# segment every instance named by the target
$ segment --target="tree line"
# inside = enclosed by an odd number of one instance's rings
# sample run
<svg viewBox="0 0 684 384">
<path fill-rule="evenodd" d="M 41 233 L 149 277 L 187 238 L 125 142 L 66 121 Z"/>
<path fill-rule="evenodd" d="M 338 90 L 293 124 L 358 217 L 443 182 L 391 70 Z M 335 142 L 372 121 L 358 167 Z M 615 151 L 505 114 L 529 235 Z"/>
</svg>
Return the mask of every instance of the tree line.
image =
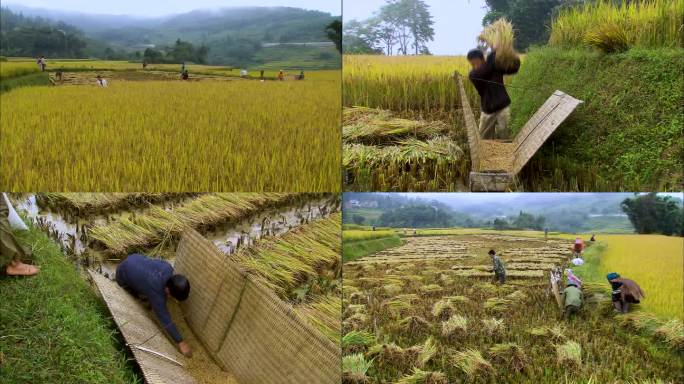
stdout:
<svg viewBox="0 0 684 384">
<path fill-rule="evenodd" d="M 388 55 L 429 54 L 427 43 L 434 39 L 433 18 L 429 11 L 429 6 L 422 0 L 387 0 L 386 4 L 382 6 L 375 16 L 363 21 L 352 20 L 344 24 L 343 48 L 345 53 L 384 53 Z"/>
<path fill-rule="evenodd" d="M 676 200 L 670 196 L 660 196 L 655 193 L 648 193 L 650 194 L 638 195 L 633 198 L 625 199 L 621 204 L 622 209 L 626 213 L 636 232 L 642 234 L 653 234 L 676 235 L 684 236 L 684 209 L 681 202 Z"/>
<path fill-rule="evenodd" d="M 368 54 L 405 55 L 410 53 L 417 54 L 429 54 L 426 43 L 434 39 L 434 22 L 425 1 L 417 0 L 387 0 L 386 4 L 380 8 L 373 17 L 362 21 L 354 20 L 344 23 L 344 52 L 348 54 Z M 506 18 L 513 24 L 515 31 L 515 47 L 522 52 L 533 45 L 543 45 L 547 43 L 550 33 L 552 20 L 562 8 L 575 6 L 591 0 L 485 0 L 487 12 L 482 20 L 482 25 L 485 26 L 502 17 Z M 475 46 L 475 35 L 472 42 Z"/>
</svg>

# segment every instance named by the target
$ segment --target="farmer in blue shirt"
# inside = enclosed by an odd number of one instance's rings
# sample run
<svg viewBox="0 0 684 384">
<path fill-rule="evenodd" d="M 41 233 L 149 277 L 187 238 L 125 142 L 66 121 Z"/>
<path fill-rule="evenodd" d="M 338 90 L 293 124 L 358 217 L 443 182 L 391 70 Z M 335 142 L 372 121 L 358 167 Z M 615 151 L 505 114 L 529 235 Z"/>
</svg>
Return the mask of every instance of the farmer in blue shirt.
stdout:
<svg viewBox="0 0 684 384">
<path fill-rule="evenodd" d="M 181 353 L 191 358 L 192 354 L 189 345 L 185 342 L 172 320 L 166 305 L 166 300 L 169 295 L 180 301 L 186 300 L 189 294 L 190 288 L 189 282 L 185 276 L 174 273 L 172 266 L 164 260 L 152 259 L 140 254 L 131 254 L 116 268 L 116 280 L 119 285 L 138 298 L 148 300 L 153 311 L 164 329 L 176 343 Z"/>
</svg>

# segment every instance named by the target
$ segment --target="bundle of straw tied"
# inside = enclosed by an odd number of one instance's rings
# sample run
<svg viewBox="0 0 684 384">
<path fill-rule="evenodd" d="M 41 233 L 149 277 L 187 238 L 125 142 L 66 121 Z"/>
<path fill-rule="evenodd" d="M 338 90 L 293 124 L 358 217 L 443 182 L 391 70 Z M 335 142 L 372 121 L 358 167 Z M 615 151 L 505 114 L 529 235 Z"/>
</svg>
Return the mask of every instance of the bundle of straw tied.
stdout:
<svg viewBox="0 0 684 384">
<path fill-rule="evenodd" d="M 477 39 L 488 47 L 496 52 L 495 61 L 495 65 L 498 69 L 507 74 L 516 73 L 520 66 L 520 57 L 513 47 L 514 39 L 513 26 L 508 20 L 501 18 L 496 21 L 486 26 Z"/>
</svg>

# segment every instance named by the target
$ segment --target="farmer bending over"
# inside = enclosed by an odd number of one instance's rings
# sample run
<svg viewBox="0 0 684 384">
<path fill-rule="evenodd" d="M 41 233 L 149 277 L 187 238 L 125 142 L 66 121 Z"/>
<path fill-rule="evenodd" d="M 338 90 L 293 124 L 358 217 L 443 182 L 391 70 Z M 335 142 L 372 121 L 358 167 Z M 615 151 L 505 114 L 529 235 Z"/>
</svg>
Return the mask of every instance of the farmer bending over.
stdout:
<svg viewBox="0 0 684 384">
<path fill-rule="evenodd" d="M 630 303 L 639 304 L 641 299 L 646 296 L 638 284 L 632 280 L 620 277 L 619 273 L 613 272 L 607 275 L 607 278 L 611 285 L 612 291 L 612 300 L 615 311 L 623 313 L 629 312 Z"/>
<path fill-rule="evenodd" d="M 467 58 L 471 65 L 472 69 L 469 74 L 469 79 L 473 84 L 481 98 L 481 114 L 479 124 L 479 132 L 482 138 L 489 139 L 509 139 L 509 133 L 508 124 L 510 117 L 509 105 L 512 103 L 504 85 L 503 76 L 517 73 L 520 66 L 519 60 L 509 69 L 505 71 L 496 67 L 495 63 L 496 51 L 492 50 L 485 60 L 483 51 L 477 49 L 473 49 L 467 53 Z"/>
<path fill-rule="evenodd" d="M 166 301 L 169 295 L 180 301 L 186 300 L 190 291 L 190 284 L 185 276 L 173 273 L 173 268 L 168 262 L 157 259 L 152 259 L 140 254 L 131 254 L 117 267 L 115 276 L 118 284 L 135 296 L 141 299 L 148 300 L 155 315 L 165 330 L 177 344 L 179 351 L 190 358 L 192 354 L 189 345 L 185 342 L 172 320 L 167 308 Z"/>
<path fill-rule="evenodd" d="M 506 271 L 503 263 L 499 257 L 496 254 L 495 250 L 491 249 L 488 253 L 492 260 L 493 264 L 493 271 L 495 275 L 495 279 L 500 283 L 503 284 L 505 283 Z"/>
<path fill-rule="evenodd" d="M 583 294 L 579 287 L 577 286 L 575 281 L 569 279 L 566 287 L 562 294 L 564 300 L 564 304 L 563 319 L 567 321 L 570 317 L 578 312 L 583 302 Z"/>
<path fill-rule="evenodd" d="M 4 270 L 5 273 L 10 276 L 31 276 L 35 275 L 40 271 L 39 267 L 32 265 L 23 263 L 22 260 L 30 259 L 31 253 L 20 245 L 17 241 L 12 232 L 8 216 L 10 211 L 10 207 L 2 196 L 0 196 L 0 271 Z"/>
</svg>

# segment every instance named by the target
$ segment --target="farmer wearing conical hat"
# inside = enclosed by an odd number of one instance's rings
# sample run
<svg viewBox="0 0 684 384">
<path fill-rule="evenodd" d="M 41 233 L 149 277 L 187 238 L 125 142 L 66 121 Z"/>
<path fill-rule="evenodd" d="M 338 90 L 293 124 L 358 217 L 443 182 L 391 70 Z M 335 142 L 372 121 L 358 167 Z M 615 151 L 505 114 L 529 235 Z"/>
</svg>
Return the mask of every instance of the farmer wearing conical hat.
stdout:
<svg viewBox="0 0 684 384">
<path fill-rule="evenodd" d="M 575 281 L 569 279 L 567 285 L 562 294 L 564 303 L 563 318 L 564 320 L 568 320 L 571 316 L 577 313 L 581 307 L 583 302 L 583 294 L 580 288 Z"/>
<path fill-rule="evenodd" d="M 469 78 L 480 96 L 481 102 L 481 112 L 479 126 L 480 137 L 487 139 L 509 139 L 510 135 L 508 125 L 510 114 L 509 106 L 511 101 L 504 84 L 503 76 L 517 73 L 520 66 L 519 58 L 511 67 L 506 69 L 500 68 L 495 65 L 496 51 L 492 50 L 486 58 L 481 49 L 473 49 L 467 53 L 467 59 L 470 63 L 472 68 L 469 74 Z"/>
<path fill-rule="evenodd" d="M 40 271 L 39 267 L 22 262 L 31 258 L 31 252 L 21 246 L 17 241 L 12 232 L 9 220 L 10 207 L 4 197 L 0 195 L 0 271 L 4 270 L 5 273 L 10 276 L 31 276 L 35 275 Z"/>
<path fill-rule="evenodd" d="M 615 311 L 623 313 L 629 312 L 629 308 L 631 303 L 639 304 L 641 299 L 645 298 L 645 294 L 638 284 L 632 280 L 626 278 L 622 278 L 617 272 L 612 272 L 607 275 L 607 280 L 610 282 L 612 290 L 612 300 Z"/>
</svg>

